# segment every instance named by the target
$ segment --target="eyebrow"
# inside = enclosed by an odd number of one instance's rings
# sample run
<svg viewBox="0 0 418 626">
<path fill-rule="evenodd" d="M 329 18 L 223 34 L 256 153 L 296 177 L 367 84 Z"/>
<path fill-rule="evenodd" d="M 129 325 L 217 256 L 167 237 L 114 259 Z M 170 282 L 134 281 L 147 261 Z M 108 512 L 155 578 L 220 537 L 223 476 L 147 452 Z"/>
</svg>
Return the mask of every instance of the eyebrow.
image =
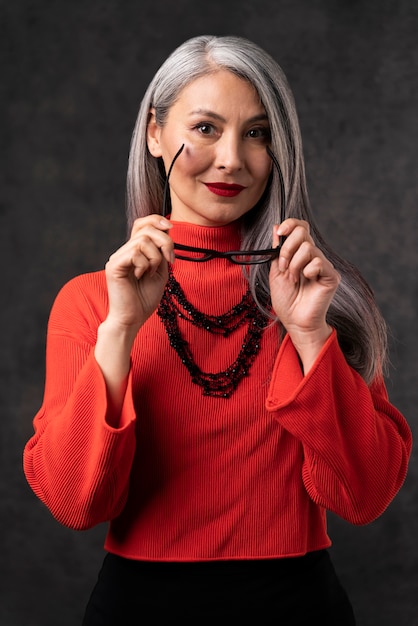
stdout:
<svg viewBox="0 0 418 626">
<path fill-rule="evenodd" d="M 226 119 L 222 116 L 215 112 L 207 109 L 200 108 L 195 110 L 190 113 L 192 115 L 204 115 L 218 120 L 222 122 L 226 122 Z M 260 121 L 268 121 L 268 117 L 266 113 L 262 113 L 252 117 L 246 120 L 245 119 L 246 123 L 254 123 Z"/>
</svg>

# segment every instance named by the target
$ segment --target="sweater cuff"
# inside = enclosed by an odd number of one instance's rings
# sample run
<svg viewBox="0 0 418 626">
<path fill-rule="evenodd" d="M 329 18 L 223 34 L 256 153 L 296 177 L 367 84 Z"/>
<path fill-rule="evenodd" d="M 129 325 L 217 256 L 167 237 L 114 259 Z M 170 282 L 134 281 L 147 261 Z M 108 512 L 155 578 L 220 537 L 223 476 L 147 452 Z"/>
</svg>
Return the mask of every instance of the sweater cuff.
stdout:
<svg viewBox="0 0 418 626">
<path fill-rule="evenodd" d="M 101 382 L 101 388 L 99 396 L 100 397 L 104 398 L 103 413 L 106 427 L 113 431 L 120 431 L 130 427 L 132 423 L 136 418 L 136 413 L 133 401 L 132 376 L 132 366 L 129 371 L 125 394 L 121 410 L 118 419 L 118 427 L 113 426 L 106 417 L 110 409 L 107 396 L 106 384 L 100 367 L 93 355 L 94 368 L 96 371 L 96 376 Z"/>
<path fill-rule="evenodd" d="M 285 406 L 290 404 L 297 396 L 315 373 L 327 353 L 337 344 L 339 350 L 339 347 L 336 330 L 334 329 L 325 343 L 312 366 L 306 376 L 303 373 L 300 361 L 299 356 L 291 340 L 289 335 L 286 335 L 281 346 L 274 365 L 266 403 L 267 410 L 274 411 Z"/>
</svg>

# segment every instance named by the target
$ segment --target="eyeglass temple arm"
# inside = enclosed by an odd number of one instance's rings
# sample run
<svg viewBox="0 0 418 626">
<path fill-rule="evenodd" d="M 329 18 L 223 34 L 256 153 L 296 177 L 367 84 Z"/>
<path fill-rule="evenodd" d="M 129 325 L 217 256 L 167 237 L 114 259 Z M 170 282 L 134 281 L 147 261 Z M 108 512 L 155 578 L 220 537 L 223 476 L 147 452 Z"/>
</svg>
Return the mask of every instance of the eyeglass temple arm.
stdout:
<svg viewBox="0 0 418 626">
<path fill-rule="evenodd" d="M 163 217 L 166 217 L 167 211 L 166 212 L 167 202 L 167 198 L 169 187 L 168 183 L 171 172 L 175 162 L 183 150 L 186 144 L 182 144 L 182 145 L 175 155 L 172 161 L 169 169 L 167 175 L 164 187 L 163 198 L 163 207 L 162 214 L 163 212 Z"/>
<path fill-rule="evenodd" d="M 286 214 L 286 198 L 284 180 L 281 168 L 279 164 L 278 160 L 274 154 L 271 150 L 269 146 L 267 146 L 266 149 L 276 168 L 279 177 L 280 187 L 281 200 L 280 213 L 280 223 L 284 221 Z"/>
<path fill-rule="evenodd" d="M 271 150 L 269 146 L 267 146 L 266 149 L 276 168 L 279 177 L 281 197 L 280 216 L 280 223 L 284 221 L 286 212 L 286 201 L 284 181 L 282 172 L 278 161 L 275 155 Z M 167 196 L 169 191 L 169 178 L 173 167 L 177 159 L 183 151 L 185 144 L 182 144 L 172 160 L 170 167 L 168 171 L 164 187 L 163 198 L 163 217 L 166 217 Z"/>
</svg>

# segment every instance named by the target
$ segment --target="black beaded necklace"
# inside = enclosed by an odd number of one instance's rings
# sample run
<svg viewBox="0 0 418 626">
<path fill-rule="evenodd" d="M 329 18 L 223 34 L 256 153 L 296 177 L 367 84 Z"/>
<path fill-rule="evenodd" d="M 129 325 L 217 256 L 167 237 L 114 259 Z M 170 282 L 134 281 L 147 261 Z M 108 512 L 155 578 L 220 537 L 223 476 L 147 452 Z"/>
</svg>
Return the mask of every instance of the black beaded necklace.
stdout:
<svg viewBox="0 0 418 626">
<path fill-rule="evenodd" d="M 195 308 L 186 298 L 183 291 L 173 275 L 171 267 L 169 267 L 169 278 L 157 312 L 163 323 L 170 343 L 191 375 L 192 382 L 202 387 L 203 395 L 215 397 L 229 398 L 235 390 L 242 379 L 248 375 L 251 366 L 259 350 L 262 333 L 268 322 L 267 317 L 258 309 L 249 289 L 244 295 L 241 302 L 222 315 L 216 316 L 206 315 Z M 182 318 L 195 326 L 213 334 L 217 334 L 226 337 L 247 322 L 248 328 L 239 353 L 235 361 L 226 370 L 215 373 L 203 372 L 195 362 L 187 341 L 182 337 L 179 327 L 178 318 Z"/>
</svg>

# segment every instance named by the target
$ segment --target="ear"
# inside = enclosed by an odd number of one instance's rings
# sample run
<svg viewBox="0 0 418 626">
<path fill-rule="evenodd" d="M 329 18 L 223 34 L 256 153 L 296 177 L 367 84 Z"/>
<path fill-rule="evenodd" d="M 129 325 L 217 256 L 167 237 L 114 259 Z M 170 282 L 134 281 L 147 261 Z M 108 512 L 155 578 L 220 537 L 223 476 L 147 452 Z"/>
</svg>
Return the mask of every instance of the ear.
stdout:
<svg viewBox="0 0 418 626">
<path fill-rule="evenodd" d="M 153 157 L 161 157 L 162 153 L 160 144 L 161 128 L 156 122 L 155 109 L 151 107 L 149 115 L 149 119 L 147 127 L 147 142 L 148 148 Z"/>
</svg>

